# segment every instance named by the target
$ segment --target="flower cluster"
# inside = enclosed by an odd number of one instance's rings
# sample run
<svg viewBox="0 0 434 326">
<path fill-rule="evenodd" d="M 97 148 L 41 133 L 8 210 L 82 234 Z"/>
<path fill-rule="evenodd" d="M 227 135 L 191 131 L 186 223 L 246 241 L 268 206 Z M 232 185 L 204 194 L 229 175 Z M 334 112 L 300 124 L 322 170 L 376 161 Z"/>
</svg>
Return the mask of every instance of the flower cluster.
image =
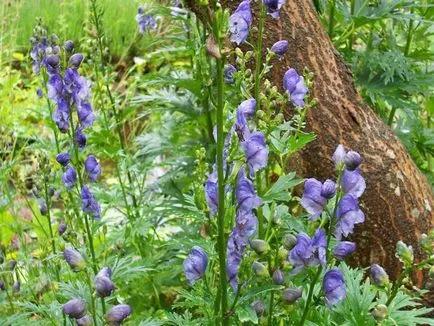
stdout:
<svg viewBox="0 0 434 326">
<path fill-rule="evenodd" d="M 155 30 L 157 27 L 157 23 L 154 17 L 150 15 L 145 13 L 144 7 L 140 6 L 138 9 L 137 14 L 135 18 L 136 21 L 139 29 L 139 34 L 143 34 L 148 30 Z"/>
<path fill-rule="evenodd" d="M 58 43 L 58 37 L 54 34 L 48 37 L 46 29 L 40 23 L 33 29 L 33 35 L 30 40 L 32 48 L 31 47 L 30 56 L 33 61 L 33 72 L 38 75 L 42 67 L 46 68 L 50 71 L 52 67 L 47 63 L 47 58 L 53 55 L 58 55 L 60 52 L 60 48 L 57 43 Z"/>
</svg>

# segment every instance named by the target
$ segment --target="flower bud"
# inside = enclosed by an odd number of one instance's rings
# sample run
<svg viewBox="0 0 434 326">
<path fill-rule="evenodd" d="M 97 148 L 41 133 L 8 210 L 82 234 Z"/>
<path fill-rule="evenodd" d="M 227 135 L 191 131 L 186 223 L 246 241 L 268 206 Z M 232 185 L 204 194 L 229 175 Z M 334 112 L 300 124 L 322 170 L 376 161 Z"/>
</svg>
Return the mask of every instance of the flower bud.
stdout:
<svg viewBox="0 0 434 326">
<path fill-rule="evenodd" d="M 114 291 L 115 287 L 113 283 L 110 279 L 110 278 L 103 276 L 97 276 L 95 279 L 94 283 L 97 295 L 104 298 L 105 297 L 110 296 L 113 291 Z"/>
<path fill-rule="evenodd" d="M 45 60 L 46 65 L 49 72 L 50 73 L 55 73 L 59 70 L 60 66 L 60 61 L 58 55 L 49 55 Z"/>
<path fill-rule="evenodd" d="M 234 79 L 233 74 L 237 72 L 236 68 L 233 65 L 229 64 L 225 67 L 224 74 L 224 80 L 227 84 L 231 84 L 234 83 Z"/>
<path fill-rule="evenodd" d="M 103 268 L 98 272 L 97 277 L 104 277 L 111 278 L 111 276 L 112 272 L 110 267 L 105 267 Z"/>
<path fill-rule="evenodd" d="M 328 179 L 322 184 L 321 191 L 321 196 L 326 198 L 329 199 L 330 199 L 335 195 L 337 187 L 336 183 L 333 181 Z"/>
<path fill-rule="evenodd" d="M 12 270 L 12 272 L 15 268 L 17 264 L 18 263 L 14 260 L 10 260 L 12 261 L 9 261 L 8 266 L 9 270 Z"/>
<path fill-rule="evenodd" d="M 335 162 L 336 168 L 337 169 L 339 169 L 341 165 L 345 163 L 344 162 L 346 154 L 344 147 L 340 143 L 336 149 L 332 157 L 333 161 Z"/>
<path fill-rule="evenodd" d="M 383 320 L 387 317 L 388 313 L 388 309 L 386 305 L 382 304 L 378 304 L 372 311 L 371 313 L 374 318 L 377 322 L 379 322 Z"/>
<path fill-rule="evenodd" d="M 428 252 L 431 252 L 433 248 L 433 239 L 427 235 L 426 234 L 422 234 L 419 239 L 419 243 L 422 249 Z"/>
<path fill-rule="evenodd" d="M 256 314 L 258 317 L 262 316 L 265 310 L 265 306 L 263 302 L 261 300 L 257 300 L 253 302 L 251 306 L 255 310 Z"/>
<path fill-rule="evenodd" d="M 93 324 L 92 319 L 89 315 L 85 315 L 84 317 L 77 319 L 76 318 L 76 322 L 77 326 L 91 326 Z"/>
<path fill-rule="evenodd" d="M 66 261 L 74 272 L 78 272 L 82 270 L 86 267 L 86 262 L 78 251 L 72 248 L 69 248 L 64 250 L 64 257 Z"/>
<path fill-rule="evenodd" d="M 292 304 L 296 302 L 301 296 L 302 295 L 302 291 L 298 288 L 292 287 L 293 288 L 288 288 L 284 289 L 282 296 L 283 301 L 288 304 Z"/>
<path fill-rule="evenodd" d="M 414 258 L 413 250 L 412 246 L 407 246 L 404 242 L 400 241 L 398 241 L 396 247 L 396 257 L 407 267 L 411 266 L 413 262 Z"/>
<path fill-rule="evenodd" d="M 358 168 L 362 161 L 360 154 L 354 151 L 350 151 L 345 155 L 344 160 L 345 166 L 347 170 L 352 171 L 353 171 Z"/>
<path fill-rule="evenodd" d="M 288 41 L 284 40 L 281 40 L 277 42 L 271 47 L 271 51 L 280 57 L 284 55 L 287 52 L 288 48 Z"/>
<path fill-rule="evenodd" d="M 269 275 L 268 271 L 266 267 L 266 266 L 259 262 L 255 261 L 254 261 L 252 265 L 253 272 L 254 272 L 256 276 L 264 277 L 268 277 Z"/>
<path fill-rule="evenodd" d="M 235 54 L 239 57 L 243 57 L 243 53 L 241 49 L 237 47 L 235 50 Z"/>
<path fill-rule="evenodd" d="M 18 281 L 14 283 L 12 287 L 13 291 L 17 293 L 20 292 L 20 281 L 19 283 Z"/>
<path fill-rule="evenodd" d="M 119 305 L 113 306 L 108 312 L 106 315 L 106 318 L 110 325 L 118 325 L 124 320 L 131 314 L 131 308 L 129 305 L 125 304 L 121 304 Z"/>
<path fill-rule="evenodd" d="M 38 199 L 39 205 L 39 210 L 41 215 L 46 216 L 48 212 L 48 209 L 45 201 L 41 199 Z"/>
<path fill-rule="evenodd" d="M 372 282 L 376 285 L 380 287 L 382 287 L 386 286 L 389 282 L 389 277 L 385 270 L 380 266 L 378 264 L 374 264 L 372 265 L 371 266 L 371 274 Z"/>
<path fill-rule="evenodd" d="M 42 89 L 38 88 L 36 92 L 36 93 L 38 97 L 38 98 L 42 98 L 44 93 L 43 93 Z"/>
<path fill-rule="evenodd" d="M 285 234 L 283 238 L 283 245 L 287 250 L 291 250 L 296 244 L 297 242 L 297 238 L 293 234 L 287 233 L 289 234 Z"/>
<path fill-rule="evenodd" d="M 86 310 L 84 301 L 81 299 L 73 299 L 69 301 L 63 306 L 63 312 L 71 318 L 73 318 L 77 319 L 82 318 L 85 314 Z"/>
<path fill-rule="evenodd" d="M 64 221 L 60 221 L 59 225 L 58 226 L 58 233 L 59 235 L 63 235 L 67 229 L 67 225 Z"/>
<path fill-rule="evenodd" d="M 281 270 L 277 269 L 278 270 L 275 270 L 272 276 L 273 280 L 274 283 L 278 285 L 283 285 L 284 283 L 284 274 Z"/>
<path fill-rule="evenodd" d="M 343 260 L 348 256 L 352 254 L 356 249 L 356 247 L 355 243 L 347 241 L 342 241 L 337 244 L 333 250 L 333 255 L 339 260 Z"/>
<path fill-rule="evenodd" d="M 74 42 L 71 40 L 67 40 L 64 44 L 64 50 L 69 53 L 73 51 L 74 47 Z"/>
<path fill-rule="evenodd" d="M 267 242 L 263 240 L 259 239 L 255 239 L 250 241 L 250 245 L 251 249 L 255 251 L 258 255 L 268 252 L 269 248 L 269 246 Z"/>
<path fill-rule="evenodd" d="M 288 256 L 288 250 L 284 249 L 286 248 L 280 247 L 278 253 L 278 258 L 281 260 L 286 260 Z"/>
<path fill-rule="evenodd" d="M 67 166 L 70 160 L 70 155 L 66 152 L 62 152 L 56 156 L 56 161 L 63 166 Z"/>
<path fill-rule="evenodd" d="M 68 63 L 70 64 L 68 65 L 74 69 L 78 69 L 83 60 L 84 56 L 80 53 L 74 53 L 70 58 Z"/>
<path fill-rule="evenodd" d="M 0 280 L 0 291 L 4 291 L 5 289 L 5 282 L 2 280 Z"/>
</svg>

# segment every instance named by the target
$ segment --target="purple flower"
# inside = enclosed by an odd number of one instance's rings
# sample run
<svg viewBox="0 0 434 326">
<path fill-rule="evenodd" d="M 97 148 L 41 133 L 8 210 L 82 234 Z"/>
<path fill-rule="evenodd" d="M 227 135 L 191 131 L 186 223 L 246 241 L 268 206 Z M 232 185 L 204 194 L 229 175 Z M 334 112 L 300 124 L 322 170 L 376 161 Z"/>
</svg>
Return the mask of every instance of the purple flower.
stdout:
<svg viewBox="0 0 434 326">
<path fill-rule="evenodd" d="M 364 213 L 360 210 L 358 200 L 357 198 L 350 194 L 346 194 L 340 201 L 337 208 L 336 214 L 336 218 L 337 222 L 336 229 L 334 233 L 336 238 L 340 240 L 342 236 L 346 237 L 353 232 L 354 225 L 364 222 Z"/>
<path fill-rule="evenodd" d="M 76 319 L 76 322 L 77 326 L 91 326 L 93 325 L 92 318 L 88 315 L 86 315 L 78 319 Z"/>
<path fill-rule="evenodd" d="M 323 291 L 327 305 L 329 306 L 334 305 L 342 301 L 346 296 L 346 288 L 343 275 L 341 271 L 337 268 L 333 268 L 327 272 L 324 276 L 323 281 Z"/>
<path fill-rule="evenodd" d="M 66 231 L 67 229 L 67 224 L 63 221 L 61 221 L 58 226 L 58 230 L 57 228 L 59 235 L 63 235 Z"/>
<path fill-rule="evenodd" d="M 83 149 L 86 145 L 87 141 L 87 139 L 85 135 L 82 130 L 82 128 L 80 128 L 76 130 L 76 142 L 79 149 Z"/>
<path fill-rule="evenodd" d="M 305 104 L 304 99 L 308 91 L 308 90 L 304 82 L 304 78 L 297 73 L 295 69 L 291 68 L 285 74 L 283 80 L 283 88 L 290 94 L 290 98 L 294 105 L 301 107 L 304 107 Z"/>
<path fill-rule="evenodd" d="M 63 306 L 63 312 L 71 318 L 78 319 L 84 316 L 86 311 L 85 304 L 83 300 L 81 299 L 73 299 L 69 301 Z"/>
<path fill-rule="evenodd" d="M 255 208 L 256 208 L 262 204 L 262 200 L 257 196 L 252 182 L 246 177 L 244 172 L 244 168 L 241 168 L 239 172 L 237 177 L 236 196 L 237 201 L 238 205 L 238 210 L 242 210 L 248 212 Z"/>
<path fill-rule="evenodd" d="M 64 250 L 63 254 L 66 261 L 71 268 L 74 272 L 78 272 L 82 270 L 86 267 L 86 262 L 78 251 L 72 248 L 68 248 Z"/>
<path fill-rule="evenodd" d="M 75 53 L 69 58 L 69 62 L 68 62 L 70 67 L 74 69 L 78 69 L 83 60 L 84 56 L 80 53 Z"/>
<path fill-rule="evenodd" d="M 259 300 L 257 300 L 253 302 L 252 305 L 251 305 L 255 312 L 258 317 L 263 315 L 263 314 L 265 311 L 265 306 L 263 302 Z"/>
<path fill-rule="evenodd" d="M 283 291 L 282 298 L 285 303 L 292 304 L 296 302 L 302 295 L 302 291 L 298 288 L 292 287 L 291 288 L 287 288 Z"/>
<path fill-rule="evenodd" d="M 65 99 L 61 98 L 57 98 L 57 108 L 55 112 L 53 114 L 53 119 L 55 122 L 61 133 L 65 133 L 68 131 L 70 122 L 69 109 L 70 111 L 68 104 Z"/>
<path fill-rule="evenodd" d="M 20 281 L 19 283 L 18 281 L 14 283 L 12 287 L 13 291 L 17 293 L 20 292 Z"/>
<path fill-rule="evenodd" d="M 274 284 L 283 285 L 284 283 L 284 275 L 282 271 L 278 269 L 276 270 L 275 270 L 272 276 Z"/>
<path fill-rule="evenodd" d="M 286 0 L 264 0 L 263 2 L 266 8 L 268 14 L 277 19 L 278 18 L 280 17 L 280 10 L 284 4 L 285 4 Z"/>
<path fill-rule="evenodd" d="M 294 267 L 292 274 L 296 274 L 300 272 L 303 268 L 308 267 L 320 265 L 321 263 L 324 267 L 326 263 L 326 249 L 327 241 L 325 233 L 323 229 L 319 228 L 315 233 L 312 239 L 306 234 L 302 232 L 297 235 L 297 243 L 289 253 L 288 257 L 289 261 Z"/>
<path fill-rule="evenodd" d="M 62 177 L 62 181 L 66 188 L 71 189 L 73 188 L 77 181 L 77 173 L 73 167 L 72 165 L 68 164 L 67 168 Z"/>
<path fill-rule="evenodd" d="M 48 72 L 50 75 L 53 74 L 57 74 L 59 71 L 60 67 L 60 63 L 59 56 L 57 55 L 50 55 L 45 58 L 44 62 Z"/>
<path fill-rule="evenodd" d="M 247 243 L 245 238 L 240 235 L 236 227 L 232 231 L 230 236 L 228 240 L 227 251 L 226 267 L 227 277 L 230 284 L 234 292 L 236 292 L 238 288 L 238 273 L 244 251 L 246 247 Z"/>
<path fill-rule="evenodd" d="M 70 155 L 66 152 L 62 152 L 56 156 L 56 161 L 63 166 L 67 166 L 70 161 Z"/>
<path fill-rule="evenodd" d="M 118 325 L 124 320 L 128 317 L 129 317 L 132 311 L 130 306 L 126 304 L 121 304 L 119 305 L 114 306 L 107 312 L 106 317 L 107 321 L 116 325 Z"/>
<path fill-rule="evenodd" d="M 193 285 L 195 281 L 199 280 L 202 277 L 206 270 L 208 262 L 208 258 L 206 252 L 202 248 L 198 246 L 194 246 L 191 250 L 189 254 L 183 263 L 184 271 L 186 277 L 190 285 Z"/>
<path fill-rule="evenodd" d="M 237 211 L 236 222 L 236 227 L 240 236 L 246 239 L 251 237 L 255 234 L 257 229 L 258 221 L 256 217 L 251 211 L 247 211 L 238 209 Z"/>
<path fill-rule="evenodd" d="M 337 170 L 344 163 L 346 152 L 343 145 L 341 144 L 339 144 L 336 149 L 332 157 L 333 161 L 335 162 L 336 168 Z"/>
<path fill-rule="evenodd" d="M 379 265 L 377 264 L 373 264 L 370 269 L 372 282 L 376 285 L 382 287 L 386 286 L 389 282 L 389 277 L 385 270 Z"/>
<path fill-rule="evenodd" d="M 38 198 L 39 208 L 39 212 L 40 210 L 41 215 L 46 216 L 48 212 L 47 204 L 46 204 L 45 200 L 44 200 L 40 198 Z"/>
<path fill-rule="evenodd" d="M 110 267 L 106 267 L 102 268 L 98 273 L 97 276 L 98 276 L 104 277 L 111 278 L 112 272 Z"/>
<path fill-rule="evenodd" d="M 231 41 L 238 44 L 245 42 L 248 36 L 250 26 L 252 22 L 252 17 L 250 5 L 250 0 L 245 0 L 240 3 L 238 7 L 235 11 L 230 17 L 229 22 L 229 30 L 231 34 Z"/>
<path fill-rule="evenodd" d="M 345 169 L 342 175 L 342 186 L 343 190 L 346 194 L 350 194 L 358 198 L 361 197 L 364 192 L 366 188 L 366 183 L 364 179 L 361 175 L 358 169 L 351 171 Z"/>
<path fill-rule="evenodd" d="M 342 241 L 337 244 L 333 250 L 333 255 L 339 260 L 343 260 L 348 256 L 355 252 L 356 248 L 356 247 L 355 243 L 347 241 Z"/>
<path fill-rule="evenodd" d="M 87 102 L 84 102 L 80 104 L 80 105 L 77 109 L 78 116 L 81 126 L 84 128 L 91 126 L 94 122 L 95 120 L 95 116 L 92 109 L 91 105 Z"/>
<path fill-rule="evenodd" d="M 209 174 L 207 182 L 205 184 L 205 195 L 209 210 L 211 215 L 216 215 L 218 211 L 218 188 L 217 177 L 215 173 L 210 173 L 212 174 Z"/>
<path fill-rule="evenodd" d="M 146 30 L 154 30 L 157 28 L 157 24 L 155 19 L 153 16 L 144 14 L 144 10 L 143 6 L 138 8 L 138 13 L 135 18 L 139 28 L 139 32 L 140 34 L 144 34 Z"/>
<path fill-rule="evenodd" d="M 5 289 L 5 282 L 2 280 L 0 280 L 0 291 L 4 291 Z"/>
<path fill-rule="evenodd" d="M 66 42 L 65 40 L 64 47 L 63 45 L 65 51 L 68 52 L 72 52 L 74 48 L 74 42 L 71 40 L 67 40 Z"/>
<path fill-rule="evenodd" d="M 234 79 L 233 74 L 237 72 L 236 68 L 233 66 L 234 65 L 228 64 L 225 69 L 224 72 L 224 81 L 228 84 L 230 84 L 234 83 Z"/>
<path fill-rule="evenodd" d="M 115 287 L 113 283 L 110 278 L 105 276 L 99 275 L 95 276 L 94 284 L 96 292 L 99 297 L 105 297 L 110 296 L 115 289 Z"/>
<path fill-rule="evenodd" d="M 336 184 L 330 180 L 326 180 L 323 185 L 319 180 L 312 178 L 306 180 L 303 194 L 301 204 L 310 215 L 310 219 L 314 220 L 318 219 L 323 211 L 328 199 L 334 196 L 336 189 Z"/>
<path fill-rule="evenodd" d="M 246 156 L 247 164 L 249 168 L 249 172 L 252 176 L 259 170 L 263 168 L 267 165 L 269 151 L 265 142 L 265 138 L 262 132 L 253 132 L 244 142 L 240 142 Z"/>
<path fill-rule="evenodd" d="M 88 155 L 88 156 L 85 162 L 85 170 L 89 177 L 92 181 L 96 182 L 101 173 L 101 166 L 93 155 Z"/>
<path fill-rule="evenodd" d="M 360 154 L 354 151 L 349 151 L 345 156 L 344 160 L 346 169 L 350 171 L 353 171 L 358 168 L 362 161 Z"/>
<path fill-rule="evenodd" d="M 277 56 L 281 57 L 287 52 L 289 44 L 288 45 L 288 41 L 284 40 L 280 40 L 275 43 L 274 44 L 271 48 L 271 52 L 274 52 Z"/>
<path fill-rule="evenodd" d="M 43 93 L 42 89 L 38 88 L 36 92 L 36 93 L 38 97 L 38 98 L 42 98 L 43 97 Z"/>
<path fill-rule="evenodd" d="M 62 78 L 59 74 L 55 74 L 50 76 L 47 85 L 48 90 L 48 94 L 47 94 L 49 99 L 56 101 L 63 96 L 63 82 Z"/>
<path fill-rule="evenodd" d="M 95 219 L 99 219 L 100 217 L 101 211 L 100 206 L 87 186 L 83 186 L 82 189 L 81 193 L 82 205 L 82 211 L 85 213 L 92 214 Z"/>
</svg>

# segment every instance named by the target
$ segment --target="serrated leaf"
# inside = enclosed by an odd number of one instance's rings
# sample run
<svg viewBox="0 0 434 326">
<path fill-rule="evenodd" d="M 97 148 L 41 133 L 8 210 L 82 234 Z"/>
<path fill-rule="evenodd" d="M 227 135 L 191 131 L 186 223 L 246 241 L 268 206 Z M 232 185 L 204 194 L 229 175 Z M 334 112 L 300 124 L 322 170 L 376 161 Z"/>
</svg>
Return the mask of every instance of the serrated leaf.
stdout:
<svg viewBox="0 0 434 326">
<path fill-rule="evenodd" d="M 287 190 L 296 186 L 304 181 L 303 179 L 295 178 L 295 174 L 294 172 L 287 175 L 279 177 L 279 178 L 266 193 L 262 198 L 265 201 L 271 201 L 275 200 L 286 201 L 290 199 L 290 195 Z"/>
</svg>

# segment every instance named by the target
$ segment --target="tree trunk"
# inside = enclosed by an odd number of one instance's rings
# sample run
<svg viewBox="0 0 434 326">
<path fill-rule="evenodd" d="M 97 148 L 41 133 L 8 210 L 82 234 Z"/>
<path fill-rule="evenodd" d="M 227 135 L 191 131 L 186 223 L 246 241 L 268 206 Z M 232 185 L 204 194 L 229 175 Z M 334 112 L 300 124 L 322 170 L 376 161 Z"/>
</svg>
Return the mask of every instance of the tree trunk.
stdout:
<svg viewBox="0 0 434 326">
<path fill-rule="evenodd" d="M 392 131 L 370 108 L 365 105 L 356 90 L 351 73 L 345 65 L 326 34 L 313 6 L 309 0 L 289 0 L 281 11 L 281 17 L 278 21 L 267 16 L 264 34 L 264 48 L 270 48 L 272 44 L 278 40 L 284 39 L 289 41 L 289 49 L 282 61 L 276 61 L 271 72 L 273 83 L 281 88 L 283 75 L 288 68 L 292 67 L 301 73 L 306 66 L 314 75 L 313 96 L 319 100 L 319 105 L 308 114 L 308 128 L 317 134 L 317 139 L 309 145 L 307 149 L 300 154 L 294 166 L 301 177 L 315 177 L 323 180 L 334 175 L 334 166 L 331 157 L 337 145 L 341 144 L 360 153 L 363 157 L 362 172 L 367 182 L 366 192 L 361 199 L 361 206 L 367 217 L 365 223 L 357 225 L 354 236 L 358 249 L 354 259 L 358 264 L 364 266 L 374 263 L 378 263 L 385 267 L 393 279 L 400 272 L 400 265 L 394 254 L 396 242 L 401 240 L 414 246 L 416 258 L 422 256 L 417 244 L 418 235 L 426 233 L 432 228 L 434 198 L 432 189 L 426 178 L 419 170 Z M 223 7 L 235 9 L 239 1 L 222 0 Z M 251 4 L 256 24 L 258 10 L 257 5 L 252 0 Z M 421 283 L 422 274 L 417 274 L 417 284 Z"/>
</svg>

